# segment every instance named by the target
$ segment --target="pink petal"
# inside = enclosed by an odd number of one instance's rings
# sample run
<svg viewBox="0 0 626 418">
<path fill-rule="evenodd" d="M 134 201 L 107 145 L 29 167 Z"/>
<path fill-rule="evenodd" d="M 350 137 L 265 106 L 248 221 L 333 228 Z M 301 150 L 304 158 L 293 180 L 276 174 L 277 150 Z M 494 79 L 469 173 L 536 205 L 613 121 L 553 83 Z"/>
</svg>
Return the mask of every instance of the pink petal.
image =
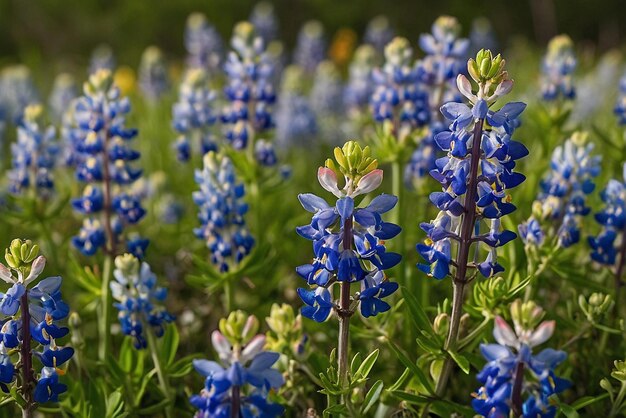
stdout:
<svg viewBox="0 0 626 418">
<path fill-rule="evenodd" d="M 528 346 L 533 347 L 541 344 L 548 340 L 553 334 L 555 329 L 555 320 L 542 322 L 532 334 L 528 341 Z"/>
<path fill-rule="evenodd" d="M 343 197 L 343 195 L 338 188 L 338 182 L 337 177 L 334 171 L 329 168 L 325 167 L 319 167 L 318 172 L 318 179 L 321 186 L 326 190 L 332 193 L 337 197 Z"/>
<path fill-rule="evenodd" d="M 509 325 L 502 317 L 496 315 L 495 320 L 495 324 L 493 333 L 494 337 L 499 344 L 512 347 L 517 347 L 518 343 L 518 338 Z"/>
<path fill-rule="evenodd" d="M 368 193 L 374 190 L 380 186 L 382 182 L 383 178 L 383 171 L 380 169 L 376 169 L 362 177 L 359 181 L 357 187 L 351 197 L 354 197 L 358 195 Z"/>
</svg>

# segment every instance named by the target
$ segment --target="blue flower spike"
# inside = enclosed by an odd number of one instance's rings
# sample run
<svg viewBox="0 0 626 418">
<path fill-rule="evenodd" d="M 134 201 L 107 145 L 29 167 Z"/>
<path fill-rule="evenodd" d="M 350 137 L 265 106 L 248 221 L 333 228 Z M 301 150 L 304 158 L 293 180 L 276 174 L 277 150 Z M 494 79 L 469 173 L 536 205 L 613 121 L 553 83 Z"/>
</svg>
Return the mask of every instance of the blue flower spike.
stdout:
<svg viewBox="0 0 626 418">
<path fill-rule="evenodd" d="M 220 320 L 219 329 L 213 332 L 211 338 L 213 346 L 219 357 L 219 362 L 201 359 L 192 360 L 195 370 L 205 378 L 205 384 L 199 395 L 190 396 L 190 402 L 197 410 L 195 418 L 240 416 L 245 417 L 280 417 L 284 412 L 284 407 L 271 401 L 272 393 L 284 384 L 284 379 L 281 373 L 273 367 L 280 357 L 277 352 L 265 351 L 266 337 L 261 334 L 257 334 L 259 323 L 256 317 L 247 315 L 241 311 L 234 311 L 227 317 Z"/>
<path fill-rule="evenodd" d="M 32 411 L 38 403 L 58 402 L 59 396 L 67 391 L 67 386 L 59 381 L 59 377 L 65 374 L 67 363 L 74 354 L 74 349 L 67 346 L 60 346 L 57 340 L 68 335 L 70 329 L 59 325 L 69 314 L 69 306 L 62 300 L 61 289 L 62 277 L 50 277 L 38 280 L 46 264 L 45 256 L 39 254 L 39 247 L 28 240 L 14 239 L 6 251 L 5 258 L 7 265 L 0 263 L 0 279 L 11 286 L 8 290 L 0 293 L 0 390 L 9 393 L 14 382 L 16 373 L 22 376 L 19 380 L 20 390 L 25 403 L 22 407 L 26 410 Z M 33 358 L 38 359 L 42 366 L 40 373 L 34 373 Z M 19 352 L 20 361 L 17 365 L 13 363 L 14 354 Z M 26 327 L 22 326 L 26 320 L 30 325 Z"/>
</svg>

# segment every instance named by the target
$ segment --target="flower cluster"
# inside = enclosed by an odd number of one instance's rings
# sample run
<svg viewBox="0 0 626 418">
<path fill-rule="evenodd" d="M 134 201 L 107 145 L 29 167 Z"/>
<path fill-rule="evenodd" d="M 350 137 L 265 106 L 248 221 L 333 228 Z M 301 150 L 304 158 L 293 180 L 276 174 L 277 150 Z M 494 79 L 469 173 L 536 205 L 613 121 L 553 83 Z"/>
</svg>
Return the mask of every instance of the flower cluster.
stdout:
<svg viewBox="0 0 626 418">
<path fill-rule="evenodd" d="M 72 100 L 78 96 L 77 86 L 73 76 L 68 73 L 61 73 L 55 78 L 52 91 L 49 97 L 48 102 L 51 113 L 55 121 L 61 121 L 65 113 L 70 106 Z"/>
<path fill-rule="evenodd" d="M 231 44 L 233 49 L 229 54 L 225 67 L 228 80 L 227 85 L 224 89 L 225 97 L 230 103 L 222 112 L 222 121 L 226 126 L 226 138 L 235 149 L 240 150 L 245 149 L 249 143 L 254 146 L 256 140 L 274 125 L 272 117 L 271 108 L 275 100 L 275 94 L 272 82 L 273 63 L 265 51 L 265 47 L 261 37 L 257 36 L 254 26 L 248 22 L 241 22 L 235 26 Z"/>
<path fill-rule="evenodd" d="M 527 245 L 539 246 L 543 243 L 545 236 L 541 223 L 546 220 L 551 228 L 559 227 L 556 231 L 552 231 L 549 235 L 558 237 L 558 245 L 565 248 L 577 243 L 580 239 L 580 230 L 583 217 L 589 213 L 590 209 L 586 204 L 586 196 L 594 190 L 595 186 L 593 179 L 599 174 L 601 157 L 592 154 L 594 145 L 588 142 L 586 133 L 577 132 L 561 146 L 554 150 L 551 161 L 551 171 L 540 183 L 541 191 L 533 204 L 533 214 L 529 220 L 519 226 L 520 237 Z"/>
<path fill-rule="evenodd" d="M 420 79 L 428 93 L 431 118 L 429 129 L 420 141 L 405 169 L 405 183 L 412 188 L 419 189 L 428 173 L 436 168 L 437 148 L 435 140 L 436 135 L 445 130 L 445 125 L 440 122 L 441 115 L 439 108 L 443 103 L 451 101 L 462 101 L 454 81 L 463 70 L 463 64 L 469 45 L 469 40 L 459 37 L 461 27 L 456 18 L 448 16 L 441 16 L 432 24 L 432 34 L 422 34 L 420 38 L 420 45 L 426 56 L 417 62 Z"/>
<path fill-rule="evenodd" d="M 262 39 L 265 45 L 268 45 L 277 38 L 278 32 L 278 20 L 275 14 L 273 5 L 269 2 L 261 1 L 253 8 L 249 19 L 256 29 L 257 32 Z"/>
<path fill-rule="evenodd" d="M 543 99 L 547 101 L 553 101 L 558 99 L 569 100 L 574 99 L 576 92 L 572 80 L 572 75 L 576 67 L 577 63 L 573 48 L 574 48 L 572 40 L 566 35 L 560 35 L 555 37 L 549 42 L 547 52 L 542 63 L 542 71 L 543 75 L 541 88 Z"/>
<path fill-rule="evenodd" d="M 321 137 L 327 141 L 336 144 L 339 140 L 340 130 L 339 126 L 343 116 L 343 106 L 342 99 L 343 87 L 340 72 L 333 62 L 324 60 L 320 63 L 316 71 L 310 96 L 311 106 L 316 116 L 321 133 Z"/>
<path fill-rule="evenodd" d="M 157 278 L 146 262 L 142 262 L 132 254 L 126 254 L 116 257 L 114 274 L 115 280 L 110 283 L 113 298 L 117 301 L 114 306 L 119 310 L 118 317 L 122 331 L 126 335 L 133 337 L 134 345 L 137 349 L 145 349 L 148 344 L 143 329 L 150 328 L 147 332 L 153 332 L 155 336 L 159 337 L 163 335 L 166 325 L 175 319 L 162 305 L 167 295 L 167 289 L 157 286 Z"/>
<path fill-rule="evenodd" d="M 374 69 L 372 75 L 376 87 L 371 98 L 371 103 L 374 119 L 379 122 L 391 122 L 395 134 L 399 139 L 403 139 L 416 128 L 428 124 L 430 117 L 427 93 L 421 88 L 420 84 L 418 67 L 413 60 L 413 52 L 406 38 L 396 37 L 385 47 L 385 65 L 381 68 Z"/>
<path fill-rule="evenodd" d="M 377 161 L 370 157 L 369 146 L 362 149 L 355 141 L 349 141 L 341 148 L 335 148 L 336 165 L 330 158 L 324 167 L 319 168 L 318 179 L 323 188 L 335 195 L 338 199 L 335 205 L 331 206 L 324 199 L 313 194 L 300 194 L 299 199 L 305 210 L 313 213 L 311 223 L 297 228 L 298 234 L 312 241 L 315 258 L 312 263 L 299 266 L 296 271 L 313 289 L 298 288 L 298 293 L 307 306 L 302 309 L 302 315 L 318 322 L 324 322 L 336 307 L 331 292 L 335 283 L 359 283 L 360 291 L 354 295 L 354 300 L 358 301 L 362 315 L 368 317 L 391 309 L 383 299 L 397 290 L 398 284 L 388 280 L 384 271 L 400 263 L 401 255 L 386 250 L 385 241 L 394 237 L 402 230 L 399 226 L 382 220 L 381 215 L 391 210 L 397 203 L 397 196 L 382 194 L 373 199 L 365 208 L 355 208 L 355 197 L 375 190 L 382 182 L 383 171 L 377 168 Z M 338 175 L 345 179 L 344 187 L 340 189 L 338 183 Z"/>
<path fill-rule="evenodd" d="M 255 241 L 246 227 L 244 216 L 248 209 L 247 204 L 243 203 L 244 189 L 243 184 L 238 184 L 231 160 L 227 157 L 218 157 L 213 151 L 204 155 L 204 170 L 196 170 L 195 179 L 201 190 L 193 192 L 193 200 L 199 208 L 198 218 L 203 226 L 194 230 L 196 236 L 205 241 L 210 253 L 211 262 L 222 272 L 227 272 L 241 262 L 244 257 L 250 253 Z"/>
<path fill-rule="evenodd" d="M 9 192 L 18 195 L 29 189 L 33 189 L 35 196 L 44 199 L 49 197 L 54 189 L 53 174 L 58 147 L 55 141 L 55 130 L 53 126 L 43 127 L 43 107 L 37 104 L 27 106 L 24 110 L 24 115 L 17 129 L 17 141 L 11 145 L 12 163 L 12 168 L 7 174 L 9 181 Z"/>
<path fill-rule="evenodd" d="M 543 310 L 532 302 L 522 303 L 519 299 L 510 307 L 514 323 L 514 331 L 502 317 L 496 316 L 493 335 L 498 344 L 481 344 L 480 349 L 487 362 L 476 377 L 482 385 L 474 395 L 472 406 L 476 412 L 485 417 L 507 417 L 512 410 L 514 415 L 526 418 L 550 418 L 555 416 L 557 408 L 549 399 L 552 395 L 560 393 L 569 387 L 571 383 L 555 375 L 555 368 L 568 357 L 565 352 L 548 348 L 533 356 L 532 349 L 548 340 L 554 332 L 555 321 L 540 322 L 544 314 Z"/>
<path fill-rule="evenodd" d="M 309 101 L 304 92 L 303 83 L 304 75 L 303 71 L 299 66 L 291 65 L 284 70 L 276 111 L 276 141 L 279 146 L 306 145 L 314 138 L 318 131 L 317 119 Z"/>
<path fill-rule="evenodd" d="M 388 18 L 383 15 L 378 15 L 369 21 L 364 34 L 364 43 L 372 46 L 378 54 L 382 55 L 387 44 L 392 41 L 394 35 L 394 31 L 390 25 Z"/>
<path fill-rule="evenodd" d="M 373 92 L 373 87 L 371 79 L 375 61 L 376 53 L 375 49 L 369 45 L 361 45 L 356 50 L 348 71 L 349 75 L 347 84 L 344 90 L 344 96 L 343 100 L 348 112 L 352 114 L 356 113 L 360 114 L 369 103 L 370 98 Z"/>
<path fill-rule="evenodd" d="M 129 98 L 121 98 L 119 89 L 114 84 L 110 70 L 100 70 L 90 76 L 84 87 L 84 95 L 76 101 L 74 111 L 76 149 L 80 156 L 76 169 L 76 179 L 87 184 L 81 197 L 72 200 L 72 206 L 78 212 L 86 216 L 79 234 L 72 238 L 72 244 L 85 255 L 93 255 L 103 246 L 109 254 L 115 254 L 117 244 L 125 227 L 137 223 L 146 213 L 141 205 L 140 198 L 127 190 L 141 176 L 142 171 L 133 167 L 132 163 L 140 157 L 140 153 L 130 148 L 129 143 L 137 134 L 137 130 L 126 128 L 125 119 L 130 109 Z"/>
<path fill-rule="evenodd" d="M 612 266 L 616 264 L 617 255 L 619 250 L 617 243 L 620 242 L 624 245 L 624 239 L 623 232 L 626 225 L 626 180 L 622 181 L 614 179 L 610 179 L 606 187 L 602 192 L 600 196 L 605 205 L 601 211 L 595 214 L 595 219 L 603 228 L 596 238 L 592 236 L 587 239 L 592 249 L 591 258 L 595 261 L 605 265 Z M 626 175 L 626 165 L 624 165 L 624 175 Z"/>
<path fill-rule="evenodd" d="M 191 396 L 190 403 L 198 409 L 195 418 L 224 417 L 238 416 L 245 417 L 281 417 L 285 408 L 269 400 L 270 391 L 280 387 L 285 383 L 282 374 L 272 367 L 279 357 L 279 353 L 264 351 L 265 335 L 256 335 L 259 325 L 257 317 L 245 315 L 242 311 L 231 312 L 228 318 L 220 320 L 219 329 L 212 333 L 212 343 L 221 361 L 193 360 L 195 370 L 206 378 L 204 386 L 199 395 Z"/>
<path fill-rule="evenodd" d="M 24 108 L 30 104 L 39 103 L 39 95 L 37 91 L 29 68 L 23 65 L 15 65 L 4 68 L 0 76 L 0 113 L 6 122 L 18 124 L 23 114 Z"/>
<path fill-rule="evenodd" d="M 61 298 L 61 277 L 48 277 L 38 282 L 35 286 L 28 288 L 30 284 L 34 283 L 42 272 L 46 263 L 46 257 L 39 255 L 39 247 L 30 242 L 17 239 L 12 241 L 5 257 L 8 267 L 0 262 L 0 279 L 12 286 L 6 293 L 0 293 L 0 312 L 5 317 L 0 317 L 0 389 L 7 393 L 13 381 L 16 367 L 12 359 L 15 353 L 20 353 L 19 367 L 22 371 L 22 388 L 34 383 L 31 379 L 37 380 L 33 393 L 21 393 L 27 402 L 58 402 L 58 396 L 67 390 L 67 386 L 59 382 L 59 376 L 65 373 L 60 367 L 74 355 L 74 348 L 58 346 L 56 340 L 67 336 L 69 328 L 59 326 L 59 322 L 69 315 L 69 307 Z M 32 358 L 37 357 L 42 366 L 38 379 L 33 372 Z M 42 351 L 36 350 L 38 343 Z"/>
<path fill-rule="evenodd" d="M 223 51 L 222 40 L 216 29 L 207 20 L 206 16 L 197 12 L 190 14 L 187 20 L 184 36 L 184 43 L 188 54 L 187 65 L 191 68 L 198 68 L 208 70 L 219 68 Z"/>
<path fill-rule="evenodd" d="M 145 98 L 153 102 L 160 98 L 163 94 L 167 92 L 170 84 L 169 79 L 168 72 L 163 54 L 159 48 L 155 46 L 151 46 L 146 49 L 142 55 L 139 70 L 139 86 Z"/>
<path fill-rule="evenodd" d="M 116 61 L 113 50 L 110 46 L 105 44 L 101 44 L 94 49 L 91 56 L 90 60 L 89 71 L 89 75 L 94 74 L 100 70 L 107 70 L 113 72 L 116 66 Z"/>
<path fill-rule="evenodd" d="M 179 88 L 179 94 L 178 101 L 172 106 L 172 124 L 178 135 L 175 145 L 178 161 L 188 161 L 191 156 L 192 144 L 199 143 L 200 152 L 203 156 L 206 152 L 218 150 L 211 128 L 217 119 L 212 107 L 216 96 L 215 92 L 210 88 L 207 71 L 201 68 L 194 68 L 187 71 Z"/>
<path fill-rule="evenodd" d="M 299 32 L 293 58 L 293 62 L 304 70 L 306 75 L 312 75 L 321 61 L 325 59 L 326 55 L 326 43 L 323 25 L 318 21 L 312 20 L 305 23 Z"/>
<path fill-rule="evenodd" d="M 449 130 L 436 135 L 435 140 L 439 148 L 448 154 L 436 161 L 436 169 L 431 171 L 431 176 L 441 183 L 443 191 L 431 193 L 430 200 L 440 211 L 436 218 L 428 223 L 422 223 L 421 228 L 428 234 L 425 242 L 417 245 L 417 250 L 427 263 L 418 265 L 421 271 L 440 280 L 450 274 L 450 265 L 456 266 L 458 279 L 464 282 L 467 268 L 476 268 L 484 277 L 490 277 L 504 269 L 498 264 L 496 248 L 502 246 L 516 237 L 514 232 L 501 229 L 501 218 L 515 210 L 507 191 L 517 186 L 526 179 L 523 175 L 514 171 L 517 160 L 527 155 L 528 151 L 524 145 L 510 138 L 519 124 L 518 119 L 525 107 L 525 103 L 515 102 L 508 103 L 497 110 L 491 109 L 500 97 L 508 93 L 513 86 L 504 68 L 505 62 L 499 55 L 493 58 L 490 51 L 481 50 L 475 58 L 468 61 L 468 71 L 478 86 L 478 92 L 474 94 L 469 80 L 463 75 L 457 76 L 457 85 L 462 94 L 469 99 L 471 106 L 454 102 L 446 103 L 441 109 L 443 115 L 450 121 Z M 468 264 L 470 246 L 475 243 L 487 245 L 488 255 L 483 262 Z M 453 245 L 458 243 L 457 260 L 453 262 Z"/>
</svg>

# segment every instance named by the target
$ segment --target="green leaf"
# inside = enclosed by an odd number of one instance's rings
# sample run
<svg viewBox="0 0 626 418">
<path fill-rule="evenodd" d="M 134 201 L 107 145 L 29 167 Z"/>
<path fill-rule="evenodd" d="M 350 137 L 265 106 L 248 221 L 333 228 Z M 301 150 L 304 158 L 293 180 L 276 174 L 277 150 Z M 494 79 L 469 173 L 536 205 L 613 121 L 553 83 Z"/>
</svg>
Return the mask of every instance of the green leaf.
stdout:
<svg viewBox="0 0 626 418">
<path fill-rule="evenodd" d="M 361 364 L 355 374 L 355 378 L 367 378 L 373 366 L 377 360 L 379 354 L 379 350 L 377 349 L 370 354 L 368 356 Z"/>
<path fill-rule="evenodd" d="M 154 414 L 158 412 L 162 412 L 165 408 L 165 407 L 169 405 L 170 401 L 171 400 L 165 399 L 158 403 L 145 408 L 140 409 L 138 412 L 141 415 L 150 415 L 154 416 Z"/>
<path fill-rule="evenodd" d="M 403 401 L 407 402 L 411 404 L 422 405 L 430 402 L 431 400 L 430 398 L 420 395 L 398 390 L 393 390 L 395 391 L 390 391 L 392 395 Z"/>
<path fill-rule="evenodd" d="M 596 402 L 606 399 L 609 395 L 608 393 L 604 393 L 604 394 L 597 396 L 588 396 L 580 398 L 573 402 L 571 406 L 576 410 L 582 409 L 583 408 Z"/>
<path fill-rule="evenodd" d="M 163 336 L 161 339 L 161 357 L 163 361 L 165 366 L 169 366 L 174 362 L 177 351 L 179 344 L 180 338 L 175 324 L 169 324 L 167 327 Z"/>
<path fill-rule="evenodd" d="M 410 316 L 412 320 L 420 331 L 427 333 L 431 338 L 438 340 L 439 338 L 435 332 L 429 319 L 421 305 L 413 294 L 404 287 L 401 288 L 401 289 L 404 300 L 410 312 Z"/>
<path fill-rule="evenodd" d="M 579 418 L 579 414 L 578 413 L 572 406 L 565 404 L 560 404 L 559 406 L 562 413 L 568 418 Z"/>
<path fill-rule="evenodd" d="M 109 395 L 106 400 L 106 417 L 115 417 L 119 416 L 122 411 L 123 407 L 123 401 L 122 396 L 120 388 Z"/>
<path fill-rule="evenodd" d="M 331 417 L 344 415 L 348 415 L 349 413 L 348 409 L 347 408 L 344 404 L 337 404 L 325 409 L 323 413 L 324 417 Z"/>
<path fill-rule="evenodd" d="M 366 395 L 363 404 L 361 408 L 361 412 L 363 415 L 367 413 L 371 407 L 375 405 L 381 394 L 384 387 L 382 380 L 377 380 L 372 386 Z"/>
<path fill-rule="evenodd" d="M 353 376 L 355 376 L 357 371 L 357 368 L 360 366 L 361 362 L 361 356 L 360 352 L 357 352 L 353 357 L 350 366 L 350 371 Z"/>
<path fill-rule="evenodd" d="M 469 374 L 470 370 L 470 364 L 468 359 L 462 355 L 453 351 L 447 351 L 450 356 L 463 371 L 465 374 Z"/>
<path fill-rule="evenodd" d="M 412 361 L 391 341 L 389 341 L 389 345 L 394 352 L 398 358 L 410 371 L 413 375 L 422 385 L 430 394 L 435 394 L 434 390 L 430 382 L 427 378 L 423 371 Z"/>
</svg>

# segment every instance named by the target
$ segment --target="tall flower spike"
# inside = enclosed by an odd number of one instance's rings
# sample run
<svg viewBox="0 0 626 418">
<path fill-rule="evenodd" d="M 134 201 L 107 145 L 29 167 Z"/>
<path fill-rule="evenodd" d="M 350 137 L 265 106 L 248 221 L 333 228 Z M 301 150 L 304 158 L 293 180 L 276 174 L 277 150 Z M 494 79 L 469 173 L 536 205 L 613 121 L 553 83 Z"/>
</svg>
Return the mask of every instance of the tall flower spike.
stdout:
<svg viewBox="0 0 626 418">
<path fill-rule="evenodd" d="M 274 126 L 271 109 L 275 99 L 274 88 L 272 84 L 272 77 L 273 67 L 272 62 L 265 50 L 262 38 L 257 35 L 254 26 L 248 22 L 240 22 L 235 26 L 231 43 L 233 49 L 229 54 L 225 67 L 228 83 L 224 89 L 225 97 L 231 103 L 223 109 L 222 118 L 226 131 L 226 137 L 230 144 L 238 151 L 249 147 L 254 150 L 256 140 L 263 139 L 267 131 Z M 259 160 L 262 164 L 264 159 Z"/>
<path fill-rule="evenodd" d="M 39 95 L 35 86 L 30 69 L 23 65 L 13 65 L 3 69 L 0 75 L 0 102 L 6 122 L 18 125 L 22 117 L 24 109 L 30 104 L 39 102 Z"/>
<path fill-rule="evenodd" d="M 192 148 L 199 148 L 198 153 L 202 155 L 210 151 L 217 151 L 217 146 L 212 128 L 216 120 L 213 107 L 216 95 L 209 85 L 208 75 L 205 69 L 195 68 L 187 71 L 179 88 L 179 98 L 172 108 L 172 125 L 178 135 L 175 145 L 178 161 L 188 161 L 191 156 Z"/>
<path fill-rule="evenodd" d="M 373 87 L 371 79 L 376 57 L 376 50 L 370 45 L 361 45 L 355 51 L 353 60 L 349 67 L 349 72 L 348 82 L 345 87 L 343 95 L 344 104 L 347 108 L 348 113 L 352 120 L 361 118 L 368 104 L 373 91 Z"/>
<path fill-rule="evenodd" d="M 51 110 L 52 116 L 56 122 L 62 121 L 63 116 L 69 107 L 71 103 L 78 95 L 78 91 L 76 82 L 71 74 L 67 73 L 61 73 L 55 78 L 52 91 L 49 96 L 48 103 Z"/>
<path fill-rule="evenodd" d="M 250 21 L 254 26 L 266 45 L 275 40 L 278 34 L 278 20 L 275 14 L 274 7 L 271 2 L 263 1 L 257 3 L 253 9 L 250 16 Z"/>
<path fill-rule="evenodd" d="M 416 128 L 426 125 L 430 119 L 427 94 L 420 86 L 418 68 L 413 60 L 413 51 L 407 39 L 396 36 L 385 48 L 385 66 L 373 70 L 373 80 L 376 86 L 371 99 L 372 110 L 375 121 L 388 123 L 399 141 L 403 142 L 410 133 Z"/>
<path fill-rule="evenodd" d="M 455 82 L 458 75 L 463 71 L 464 63 L 469 44 L 468 40 L 460 37 L 461 27 L 456 18 L 448 16 L 441 16 L 432 24 L 432 33 L 422 34 L 419 43 L 426 56 L 417 62 L 419 77 L 428 93 L 431 117 L 428 131 L 421 139 L 405 169 L 405 182 L 410 188 L 419 189 L 422 185 L 424 179 L 431 170 L 436 169 L 437 147 L 435 140 L 436 135 L 445 130 L 445 126 L 441 121 L 441 113 L 439 109 L 444 103 L 452 101 L 459 102 L 463 101 Z"/>
<path fill-rule="evenodd" d="M 490 51 L 480 50 L 474 59 L 468 60 L 468 71 L 477 88 L 461 73 L 457 78 L 458 89 L 469 101 L 469 106 L 463 103 L 449 102 L 441 107 L 442 114 L 450 122 L 449 129 L 436 135 L 435 140 L 438 146 L 446 155 L 436 161 L 436 169 L 431 171 L 431 176 L 441 183 L 442 191 L 431 193 L 430 200 L 441 211 L 433 221 L 419 225 L 427 234 L 425 241 L 417 245 L 417 250 L 425 261 L 417 267 L 429 276 L 438 279 L 453 276 L 453 294 L 452 311 L 444 350 L 455 350 L 463 308 L 465 286 L 479 273 L 488 279 L 505 269 L 497 262 L 497 248 L 514 239 L 516 234 L 501 227 L 501 218 L 515 210 L 508 192 L 526 179 L 523 175 L 514 171 L 517 160 L 529 154 L 526 147 L 510 138 L 519 123 L 517 119 L 525 107 L 524 103 L 516 102 L 508 103 L 496 110 L 490 108 L 495 107 L 499 98 L 511 90 L 512 82 L 504 68 L 505 62 L 500 55 L 493 57 Z M 436 393 L 442 396 L 455 362 L 447 357 L 437 384 Z M 475 259 L 469 259 L 472 252 Z M 476 272 L 470 276 L 472 268 Z"/>
<path fill-rule="evenodd" d="M 258 320 L 253 316 L 247 316 L 242 311 L 231 312 L 229 318 L 220 320 L 220 330 L 213 331 L 212 338 L 213 347 L 218 354 L 220 362 L 196 359 L 192 361 L 196 371 L 206 378 L 204 386 L 199 395 L 190 396 L 190 403 L 197 409 L 196 418 L 241 416 L 242 417 L 277 417 L 283 415 L 284 409 L 281 405 L 271 402 L 270 397 L 271 392 L 281 387 L 285 382 L 280 372 L 272 367 L 279 358 L 279 353 L 264 351 L 265 335 L 255 335 L 258 329 Z"/>
<path fill-rule="evenodd" d="M 512 410 L 514 416 L 552 418 L 556 412 L 556 406 L 550 401 L 550 397 L 563 391 L 572 383 L 555 375 L 555 368 L 567 358 L 566 352 L 546 348 L 536 355 L 532 355 L 532 349 L 548 340 L 554 331 L 555 325 L 554 321 L 545 321 L 537 326 L 543 315 L 543 310 L 535 305 L 533 301 L 523 304 L 518 300 L 510 307 L 516 329 L 511 328 L 504 319 L 498 316 L 495 318 L 494 337 L 498 344 L 481 344 L 480 351 L 488 362 L 477 375 L 477 379 L 482 385 L 473 395 L 472 408 L 483 417 L 508 417 Z"/>
<path fill-rule="evenodd" d="M 398 200 L 395 196 L 382 194 L 373 199 L 368 206 L 361 208 L 355 207 L 355 198 L 360 195 L 370 193 L 378 187 L 382 178 L 382 170 L 376 169 L 377 161 L 369 156 L 369 147 L 362 148 L 355 142 L 346 142 L 343 148 L 335 148 L 336 163 L 329 159 L 324 167 L 319 167 L 318 178 L 321 185 L 340 199 L 332 207 L 323 199 L 312 194 L 300 194 L 299 199 L 304 209 L 314 214 L 311 223 L 297 228 L 298 234 L 312 241 L 315 257 L 312 263 L 299 266 L 297 271 L 313 289 L 297 289 L 306 306 L 302 311 L 303 316 L 322 322 L 335 310 L 340 317 L 353 315 L 352 307 L 338 308 L 332 293 L 334 283 L 359 284 L 360 290 L 349 298 L 358 302 L 361 312 L 366 318 L 386 311 L 391 307 L 382 299 L 393 293 L 398 287 L 397 283 L 390 282 L 383 272 L 399 263 L 401 255 L 385 251 L 385 240 L 395 237 L 401 230 L 399 226 L 382 220 L 381 215 L 392 209 Z M 340 191 L 337 186 L 337 174 L 344 174 L 345 187 Z"/>
<path fill-rule="evenodd" d="M 142 54 L 139 70 L 139 84 L 141 91 L 146 99 L 151 102 L 155 102 L 164 94 L 168 91 L 170 84 L 168 72 L 164 56 L 161 50 L 155 46 L 149 46 Z"/>
<path fill-rule="evenodd" d="M 115 259 L 114 281 L 110 283 L 113 298 L 118 302 L 114 305 L 119 311 L 118 317 L 123 333 L 134 338 L 134 346 L 138 349 L 146 348 L 147 342 L 144 332 L 153 332 L 155 336 L 159 337 L 163 335 L 166 325 L 175 319 L 162 305 L 167 295 L 167 289 L 157 286 L 157 278 L 146 262 L 142 262 L 132 254 L 125 254 Z"/>
<path fill-rule="evenodd" d="M 389 19 L 383 15 L 378 15 L 369 21 L 364 34 L 364 42 L 369 45 L 371 45 L 380 56 L 383 55 L 386 45 L 390 43 L 394 37 L 394 31 L 390 24 Z"/>
<path fill-rule="evenodd" d="M 198 217 L 202 225 L 194 230 L 196 237 L 205 241 L 210 253 L 211 262 L 222 272 L 227 272 L 236 267 L 251 250 L 255 241 L 247 229 L 244 216 L 249 207 L 242 200 L 244 193 L 244 185 L 237 183 L 233 165 L 230 159 L 224 156 L 221 157 L 212 152 L 204 155 L 204 170 L 196 170 L 195 179 L 201 190 L 193 192 L 193 200 L 199 208 Z"/>
<path fill-rule="evenodd" d="M 38 280 L 46 264 L 46 257 L 39 255 L 39 247 L 30 241 L 15 239 L 5 253 L 6 266 L 0 263 L 0 278 L 11 286 L 6 293 L 0 292 L 0 389 L 6 393 L 14 383 L 15 374 L 19 374 L 20 393 L 25 402 L 21 407 L 25 410 L 32 412 L 36 403 L 57 402 L 58 396 L 67 390 L 67 386 L 59 382 L 59 375 L 66 374 L 61 367 L 73 356 L 74 351 L 72 347 L 58 345 L 57 340 L 66 336 L 69 332 L 68 328 L 60 326 L 59 322 L 68 317 L 69 307 L 62 299 L 60 288 L 62 281 L 61 277 L 49 277 L 42 280 Z M 33 358 L 38 358 L 42 368 L 39 374 L 34 373 Z M 19 353 L 19 362 L 14 361 L 17 353 Z M 36 285 L 30 286 L 37 281 Z"/>
<path fill-rule="evenodd" d="M 343 87 L 340 73 L 335 64 L 330 61 L 322 61 L 318 66 L 314 79 L 313 86 L 311 92 L 311 106 L 316 115 L 321 136 L 323 138 L 330 143 L 335 144 L 339 142 L 340 129 L 340 125 L 343 120 L 344 116 L 342 100 L 342 91 Z"/>
<path fill-rule="evenodd" d="M 223 47 L 223 43 L 221 38 L 214 26 L 209 23 L 205 15 L 201 13 L 196 12 L 189 15 L 186 24 L 184 36 L 184 44 L 188 54 L 187 61 L 187 65 L 191 68 L 198 68 L 208 71 L 218 69 L 222 61 Z"/>
<path fill-rule="evenodd" d="M 9 181 L 9 191 L 14 194 L 19 195 L 30 189 L 38 199 L 48 199 L 54 190 L 53 171 L 59 146 L 55 143 L 55 130 L 53 126 L 43 127 L 43 107 L 38 104 L 27 106 L 24 111 L 24 115 L 17 129 L 17 141 L 11 145 L 12 163 L 12 168 L 7 174 Z"/>
<path fill-rule="evenodd" d="M 617 118 L 620 125 L 626 125 L 626 74 L 624 74 L 620 80 L 619 85 L 619 92 L 617 100 L 614 108 L 614 112 Z"/>
<path fill-rule="evenodd" d="M 299 66 L 291 65 L 285 69 L 283 76 L 276 109 L 276 139 L 277 145 L 281 147 L 298 146 L 305 146 L 311 143 L 318 131 L 317 119 L 309 101 L 304 92 L 304 72 Z"/>
<path fill-rule="evenodd" d="M 134 182 L 142 175 L 142 171 L 133 167 L 133 162 L 140 158 L 140 153 L 132 149 L 128 143 L 137 135 L 137 130 L 127 128 L 125 119 L 130 110 L 129 98 L 121 98 L 119 89 L 113 84 L 112 73 L 108 70 L 100 70 L 91 76 L 84 86 L 84 95 L 76 102 L 74 111 L 76 150 L 80 155 L 76 170 L 76 179 L 86 184 L 81 197 L 72 200 L 73 209 L 86 217 L 78 235 L 72 238 L 72 244 L 84 254 L 89 256 L 95 254 L 102 246 L 109 255 L 115 255 L 119 249 L 118 244 L 125 228 L 138 222 L 145 214 L 138 196 L 128 191 Z"/>
<path fill-rule="evenodd" d="M 591 154 L 595 145 L 587 142 L 587 134 L 582 132 L 576 132 L 565 143 L 554 150 L 551 161 L 551 170 L 540 183 L 541 190 L 533 204 L 533 214 L 529 220 L 519 226 L 520 235 L 525 244 L 533 246 L 541 245 L 545 234 L 544 228 L 549 228 L 548 237 L 557 237 L 557 244 L 561 247 L 566 248 L 580 241 L 580 231 L 583 218 L 590 212 L 590 208 L 586 206 L 586 197 L 595 189 L 594 178 L 599 175 L 601 157 Z M 546 224 L 543 228 L 541 223 Z"/>
<path fill-rule="evenodd" d="M 574 46 L 572 41 L 568 35 L 558 35 L 549 42 L 546 55 L 544 57 L 542 64 L 542 85 L 541 87 L 543 99 L 547 101 L 561 100 L 570 100 L 574 98 L 576 94 L 572 79 L 572 75 L 576 67 L 577 62 L 574 52 Z"/>
<path fill-rule="evenodd" d="M 319 63 L 325 59 L 326 55 L 326 42 L 323 24 L 318 21 L 312 20 L 305 23 L 300 30 L 298 36 L 293 58 L 293 62 L 304 70 L 306 75 L 310 76 L 314 73 Z"/>
</svg>

